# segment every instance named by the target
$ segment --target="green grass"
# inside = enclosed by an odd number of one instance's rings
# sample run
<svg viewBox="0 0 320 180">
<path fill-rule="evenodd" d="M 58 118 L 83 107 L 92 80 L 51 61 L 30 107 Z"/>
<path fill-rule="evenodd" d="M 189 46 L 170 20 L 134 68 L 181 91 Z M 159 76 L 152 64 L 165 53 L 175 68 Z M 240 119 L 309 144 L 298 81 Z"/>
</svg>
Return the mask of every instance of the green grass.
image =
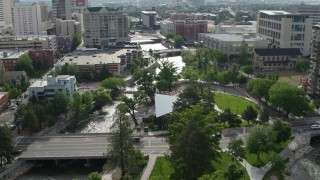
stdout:
<svg viewBox="0 0 320 180">
<path fill-rule="evenodd" d="M 260 162 L 257 162 L 257 155 L 255 154 L 249 153 L 247 149 L 246 153 L 246 158 L 247 162 L 253 166 L 259 167 L 263 166 L 272 160 L 270 159 L 272 158 L 274 153 L 279 153 L 286 147 L 287 147 L 294 138 L 292 137 L 286 141 L 276 145 L 274 149 L 274 151 L 271 151 L 267 153 L 261 153 L 260 156 Z"/>
<path fill-rule="evenodd" d="M 164 157 L 158 157 L 156 161 L 156 163 L 149 179 L 152 180 L 168 180 L 170 179 L 170 175 L 174 173 L 174 170 L 170 162 Z M 225 172 L 228 170 L 228 166 L 232 163 L 233 157 L 226 153 L 221 153 L 221 158 L 217 163 L 216 161 L 212 163 L 213 166 L 215 170 L 222 170 L 220 171 Z M 243 169 L 245 172 L 245 180 L 250 180 L 249 176 L 245 168 L 237 161 L 234 162 L 237 162 L 237 167 Z M 161 167 L 162 165 L 162 169 Z"/>
<path fill-rule="evenodd" d="M 245 109 L 249 106 L 251 105 L 251 106 L 258 111 L 260 111 L 257 105 L 254 103 L 243 98 L 227 94 L 217 93 L 215 93 L 215 102 L 218 107 L 222 110 L 224 110 L 229 107 L 230 108 L 232 113 L 237 114 L 242 114 Z"/>
<path fill-rule="evenodd" d="M 149 179 L 152 180 L 168 180 L 170 179 L 170 175 L 174 173 L 174 170 L 170 162 L 164 157 L 158 157 L 156 160 L 156 162 L 153 170 Z"/>
<path fill-rule="evenodd" d="M 228 166 L 232 163 L 233 157 L 230 155 L 226 153 L 221 153 L 221 157 L 220 162 L 214 162 L 212 163 L 214 167 L 214 169 L 219 170 L 223 171 L 221 172 L 226 172 L 228 170 Z M 245 180 L 250 180 L 249 176 L 245 168 L 246 167 L 243 167 L 238 161 L 234 161 L 237 162 L 237 167 L 243 169 L 245 172 Z"/>
<path fill-rule="evenodd" d="M 298 85 L 300 84 L 300 80 L 302 76 L 306 75 L 306 73 L 297 72 L 293 71 L 283 71 L 279 72 L 275 72 L 267 73 L 265 74 L 279 75 L 279 77 L 278 81 L 285 82 L 286 82 L 293 85 Z"/>
</svg>

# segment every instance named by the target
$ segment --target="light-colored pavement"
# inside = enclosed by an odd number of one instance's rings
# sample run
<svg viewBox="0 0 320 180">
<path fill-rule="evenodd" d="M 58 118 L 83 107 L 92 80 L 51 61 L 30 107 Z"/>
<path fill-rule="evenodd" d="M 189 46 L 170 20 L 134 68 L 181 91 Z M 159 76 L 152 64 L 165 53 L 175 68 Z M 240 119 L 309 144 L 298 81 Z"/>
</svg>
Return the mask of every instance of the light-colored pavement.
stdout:
<svg viewBox="0 0 320 180">
<path fill-rule="evenodd" d="M 23 151 L 19 158 L 24 159 L 57 159 L 90 158 L 100 158 L 106 156 L 107 148 L 108 148 L 107 135 L 98 135 L 93 134 L 91 135 L 68 135 L 64 136 L 60 135 L 52 136 L 40 136 L 33 137 L 23 138 L 17 143 L 17 147 Z M 167 152 L 169 148 L 169 146 L 165 139 L 166 138 L 150 137 L 142 137 L 139 143 L 134 144 L 136 148 L 141 150 L 145 154 L 163 154 Z"/>
<path fill-rule="evenodd" d="M 155 164 L 157 157 L 163 156 L 163 154 L 149 154 L 149 158 L 148 163 L 146 167 L 143 172 L 142 176 L 140 180 L 148 180 L 151 174 Z"/>
</svg>

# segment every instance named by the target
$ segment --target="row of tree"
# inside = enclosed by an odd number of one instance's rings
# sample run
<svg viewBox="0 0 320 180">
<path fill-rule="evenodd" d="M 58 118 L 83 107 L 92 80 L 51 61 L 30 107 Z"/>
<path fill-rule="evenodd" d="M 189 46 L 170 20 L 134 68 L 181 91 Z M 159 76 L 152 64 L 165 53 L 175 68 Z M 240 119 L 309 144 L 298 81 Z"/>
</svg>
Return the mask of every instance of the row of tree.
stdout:
<svg viewBox="0 0 320 180">
<path fill-rule="evenodd" d="M 283 82 L 276 82 L 275 80 L 265 79 L 258 79 L 250 80 L 247 84 L 247 89 L 256 97 L 261 101 L 262 98 L 267 102 L 269 101 L 274 108 L 281 110 L 285 112 L 287 117 L 291 113 L 294 115 L 300 116 L 307 112 L 312 110 L 311 105 L 310 107 L 309 101 L 305 92 L 303 89 Z"/>
</svg>

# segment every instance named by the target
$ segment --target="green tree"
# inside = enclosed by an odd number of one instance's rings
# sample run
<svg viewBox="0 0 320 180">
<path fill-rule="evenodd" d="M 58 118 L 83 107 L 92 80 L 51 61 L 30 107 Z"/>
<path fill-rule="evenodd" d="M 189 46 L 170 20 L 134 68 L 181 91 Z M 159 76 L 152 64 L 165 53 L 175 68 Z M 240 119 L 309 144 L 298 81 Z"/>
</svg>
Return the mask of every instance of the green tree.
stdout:
<svg viewBox="0 0 320 180">
<path fill-rule="evenodd" d="M 175 35 L 173 39 L 174 43 L 174 47 L 179 48 L 181 48 L 183 43 L 184 43 L 184 40 L 182 36 L 180 35 Z"/>
<path fill-rule="evenodd" d="M 283 142 L 287 140 L 291 137 L 291 125 L 287 122 L 285 122 L 279 119 L 278 119 L 274 121 L 272 125 L 272 128 L 276 135 L 276 142 L 278 143 Z"/>
<path fill-rule="evenodd" d="M 105 63 L 102 67 L 102 68 L 99 74 L 99 80 L 101 80 L 101 81 L 108 78 L 112 76 L 112 75 L 108 70 L 106 66 L 106 65 Z"/>
<path fill-rule="evenodd" d="M 77 92 L 73 94 L 73 97 L 71 101 L 70 102 L 70 108 L 72 112 L 74 120 L 75 120 L 75 122 L 79 121 L 79 117 L 81 117 L 81 113 L 84 107 L 83 105 L 82 96 L 81 97 L 80 93 Z"/>
<path fill-rule="evenodd" d="M 266 108 L 264 108 L 261 113 L 259 117 L 260 121 L 263 123 L 267 123 L 269 120 L 269 110 Z"/>
<path fill-rule="evenodd" d="M 297 72 L 306 72 L 310 67 L 310 61 L 298 59 L 295 63 L 295 68 Z"/>
<path fill-rule="evenodd" d="M 78 76 L 79 71 L 77 65 L 75 64 L 69 64 L 68 62 L 64 64 L 61 68 L 61 70 L 59 74 L 64 75 L 71 75 Z"/>
<path fill-rule="evenodd" d="M 93 95 L 94 105 L 95 109 L 100 109 L 107 104 L 112 102 L 112 99 L 110 95 L 110 92 L 104 89 L 104 88 L 100 88 L 98 89 L 94 91 L 93 90 Z"/>
<path fill-rule="evenodd" d="M 242 117 L 246 120 L 247 120 L 248 123 L 250 123 L 250 121 L 255 122 L 258 115 L 258 113 L 251 105 L 246 107 L 248 108 L 243 112 Z"/>
<path fill-rule="evenodd" d="M 181 112 L 174 112 L 171 119 L 172 122 L 169 127 L 170 137 L 170 141 L 171 159 L 175 172 L 172 176 L 173 179 L 195 179 L 199 177 L 206 172 L 212 171 L 211 161 L 216 159 L 218 155 L 219 145 L 219 138 L 211 136 L 214 134 L 217 134 L 218 129 L 214 126 L 209 124 L 212 119 L 206 117 L 205 109 L 200 105 L 196 105 L 191 107 L 191 108 Z"/>
<path fill-rule="evenodd" d="M 57 116 L 61 114 L 69 112 L 68 111 L 68 109 L 69 99 L 64 92 L 60 91 L 56 91 L 52 103 L 53 106 L 55 111 L 55 115 Z"/>
<path fill-rule="evenodd" d="M 283 179 L 283 173 L 285 172 L 286 168 L 286 162 L 280 155 L 276 154 L 272 157 L 271 162 L 272 166 L 271 168 L 277 172 L 278 177 L 282 177 Z"/>
<path fill-rule="evenodd" d="M 146 69 L 142 69 L 144 70 L 140 70 L 139 77 L 136 73 L 134 76 L 134 80 L 137 85 L 139 85 L 138 88 L 138 90 L 143 92 L 147 94 L 151 100 L 152 100 L 156 91 L 156 87 L 154 83 L 155 79 L 155 72 L 154 70 Z"/>
<path fill-rule="evenodd" d="M 112 134 L 109 141 L 109 145 L 107 155 L 110 159 L 110 163 L 121 168 L 121 177 L 123 178 L 128 172 L 128 168 L 130 163 L 130 159 L 134 154 L 134 150 L 132 136 L 131 138 L 132 131 L 128 117 L 126 116 L 126 112 L 125 108 L 123 104 L 121 104 L 117 106 L 116 111 L 114 115 L 114 123 L 112 126 Z"/>
<path fill-rule="evenodd" d="M 309 101 L 305 92 L 302 88 L 299 88 L 295 86 L 287 84 L 288 83 L 277 82 L 270 88 L 269 92 L 270 102 L 272 106 L 276 108 L 281 108 L 286 114 L 287 118 L 290 112 L 294 115 L 303 115 L 304 113 L 305 112 L 310 110 Z"/>
<path fill-rule="evenodd" d="M 3 164 L 3 159 L 6 158 L 7 162 L 10 161 L 10 154 L 13 152 L 14 148 L 13 135 L 9 128 L 6 126 L 0 126 L 0 166 L 2 169 L 4 162 Z"/>
<path fill-rule="evenodd" d="M 244 41 L 246 40 L 243 40 L 240 48 L 240 52 L 238 60 L 238 63 L 241 65 L 245 65 L 249 63 L 249 57 L 248 48 L 248 44 Z"/>
<path fill-rule="evenodd" d="M 93 107 L 93 95 L 89 92 L 88 91 L 86 92 L 81 96 L 83 97 L 84 111 L 87 115 L 88 114 L 92 111 Z"/>
<path fill-rule="evenodd" d="M 225 180 L 225 178 L 224 173 L 220 170 L 215 171 L 214 173 L 210 174 L 206 174 L 202 176 L 199 178 L 197 179 L 200 180 Z"/>
<path fill-rule="evenodd" d="M 226 173 L 225 174 L 226 179 L 229 180 L 233 180 L 240 179 L 242 178 L 244 174 L 244 170 L 237 167 L 237 164 L 234 162 L 232 162 L 228 167 L 228 169 Z"/>
<path fill-rule="evenodd" d="M 249 74 L 253 74 L 254 72 L 254 66 L 252 65 L 245 65 L 247 66 L 243 66 L 242 69 L 244 73 Z"/>
<path fill-rule="evenodd" d="M 266 153 L 272 150 L 273 150 L 274 144 L 276 137 L 276 136 L 271 127 L 258 125 L 252 128 L 249 133 L 246 140 L 247 146 L 246 146 L 249 152 L 257 155 L 257 161 L 258 163 L 261 162 L 260 158 L 260 154 L 262 153 Z"/>
<path fill-rule="evenodd" d="M 147 95 L 145 93 L 141 92 L 136 92 L 133 94 L 133 98 L 130 98 L 126 96 L 122 96 L 121 99 L 121 100 L 123 103 L 124 110 L 131 116 L 133 121 L 134 121 L 135 126 L 138 126 L 138 122 L 136 118 L 135 113 L 136 109 L 139 104 L 143 104 L 147 102 Z"/>
<path fill-rule="evenodd" d="M 88 179 L 89 180 L 102 180 L 102 175 L 101 177 L 100 173 L 96 172 L 93 172 L 89 174 Z"/>
<path fill-rule="evenodd" d="M 161 61 L 159 67 L 160 71 L 157 77 L 156 78 L 157 81 L 156 86 L 159 91 L 172 91 L 172 84 L 177 81 L 178 81 L 179 78 L 177 74 L 177 69 L 172 62 L 165 61 Z"/>
<path fill-rule="evenodd" d="M 127 82 L 121 78 L 114 77 L 110 77 L 102 81 L 101 86 L 107 89 L 110 89 L 111 91 L 111 93 L 112 97 L 117 96 L 119 92 L 118 92 L 120 88 L 123 88 L 127 86 Z"/>
<path fill-rule="evenodd" d="M 80 45 L 82 41 L 82 37 L 81 33 L 76 33 L 73 38 L 72 41 L 71 47 L 72 51 L 76 50 L 76 48 Z"/>
<path fill-rule="evenodd" d="M 174 38 L 174 34 L 172 33 L 167 33 L 166 35 L 166 39 L 170 39 Z"/>
<path fill-rule="evenodd" d="M 18 71 L 22 71 L 24 70 L 27 74 L 30 77 L 34 76 L 35 72 L 33 65 L 32 59 L 31 59 L 29 55 L 25 54 L 21 56 L 20 57 L 16 63 L 15 66 L 15 70 Z"/>
<path fill-rule="evenodd" d="M 47 122 L 47 115 L 46 115 L 44 106 L 43 106 L 39 104 L 28 104 L 34 111 L 39 122 L 39 129 L 41 129 Z"/>
<path fill-rule="evenodd" d="M 26 110 L 26 106 L 24 104 L 20 104 L 22 105 L 19 105 L 17 109 L 14 113 L 14 123 L 17 125 L 18 129 L 18 134 L 20 134 L 20 126 L 22 122 L 24 119 L 25 112 Z"/>
<path fill-rule="evenodd" d="M 267 79 L 257 79 L 253 80 L 250 80 L 247 84 L 247 88 L 251 93 L 252 91 L 253 96 L 259 98 L 259 105 L 262 97 L 263 98 L 267 101 L 269 100 L 269 91 L 273 84 L 277 83 L 276 82 L 275 80 Z"/>
<path fill-rule="evenodd" d="M 39 130 L 39 121 L 36 116 L 32 108 L 28 107 L 30 108 L 26 108 L 26 110 L 23 121 L 22 122 L 22 128 L 28 130 L 30 134 L 33 132 L 35 132 Z"/>
<path fill-rule="evenodd" d="M 173 103 L 173 110 L 176 111 L 183 111 L 188 108 L 190 108 L 195 105 L 199 103 L 200 103 L 201 99 L 200 93 L 199 93 L 198 89 L 193 86 L 187 86 L 187 88 L 182 91 L 178 96 L 177 100 Z"/>
<path fill-rule="evenodd" d="M 232 155 L 234 158 L 235 159 L 241 162 L 242 162 L 245 157 L 245 152 L 244 143 L 242 139 L 234 139 L 230 141 L 227 148 L 228 148 L 228 153 Z"/>
<path fill-rule="evenodd" d="M 224 124 L 228 122 L 231 127 L 234 127 L 235 125 L 235 120 L 237 119 L 237 115 L 232 113 L 230 108 L 228 108 L 230 107 L 226 108 L 223 112 L 219 114 L 218 119 L 220 123 L 224 123 Z"/>
</svg>

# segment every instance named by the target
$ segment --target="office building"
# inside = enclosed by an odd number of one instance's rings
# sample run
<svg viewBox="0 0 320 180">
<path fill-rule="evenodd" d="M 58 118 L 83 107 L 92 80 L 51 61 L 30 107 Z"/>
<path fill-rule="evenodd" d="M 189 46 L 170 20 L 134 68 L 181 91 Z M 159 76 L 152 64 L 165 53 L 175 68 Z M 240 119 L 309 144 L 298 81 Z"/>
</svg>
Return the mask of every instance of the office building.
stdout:
<svg viewBox="0 0 320 180">
<path fill-rule="evenodd" d="M 19 5 L 20 1 L 20 0 L 0 0 L 0 4 L 1 3 L 1 1 L 3 2 L 3 6 L 4 18 L 5 25 L 11 25 L 12 23 L 12 10 L 13 6 L 18 5 Z M 1 5 L 0 5 L 0 9 L 1 9 Z M 1 15 L 1 11 L 0 13 Z"/>
<path fill-rule="evenodd" d="M 158 12 L 152 11 L 141 11 L 141 19 L 144 27 L 149 28 L 153 28 L 157 23 L 156 19 L 157 13 Z"/>
<path fill-rule="evenodd" d="M 32 4 L 34 5 L 18 6 L 14 6 L 12 9 L 12 13 L 13 23 L 14 33 L 16 36 L 27 35 L 42 35 L 46 34 L 42 27 L 41 10 L 41 6 L 40 6 L 36 4 Z"/>
<path fill-rule="evenodd" d="M 10 50 L 37 49 L 56 49 L 56 37 L 54 36 L 33 36 L 29 35 L 31 36 L 0 36 L 0 50 Z"/>
<path fill-rule="evenodd" d="M 320 5 L 311 5 L 302 4 L 298 5 L 290 5 L 288 9 L 288 12 L 293 13 L 298 13 L 306 15 L 310 15 L 308 16 L 312 19 L 313 25 L 320 23 Z"/>
<path fill-rule="evenodd" d="M 173 22 L 168 20 L 166 20 L 158 22 L 158 24 L 160 27 L 160 33 L 163 35 L 167 35 L 165 34 L 170 33 L 175 34 L 175 27 Z"/>
<path fill-rule="evenodd" d="M 74 20 L 65 20 L 57 19 L 55 24 L 56 28 L 56 35 L 59 36 L 70 36 L 72 38 L 77 33 L 81 33 L 81 23 Z"/>
<path fill-rule="evenodd" d="M 293 14 L 288 12 L 282 11 L 259 11 L 257 18 L 257 35 L 261 36 L 269 40 L 270 47 L 281 48 L 299 48 L 301 52 L 302 52 L 304 56 L 309 56 L 311 51 L 311 46 L 310 46 L 312 30 L 312 20 L 309 15 L 297 14 Z"/>
<path fill-rule="evenodd" d="M 233 34 L 222 34 L 202 33 L 204 34 L 199 34 L 199 42 L 201 42 L 205 48 L 212 48 L 220 51 L 224 53 L 229 57 L 236 55 L 238 55 L 240 52 L 241 47 L 244 42 L 247 44 L 248 48 L 248 54 L 252 54 L 254 49 L 257 48 L 267 48 L 268 46 L 268 41 L 260 37 L 249 37 Z"/>
<path fill-rule="evenodd" d="M 69 20 L 73 19 L 72 18 L 72 14 L 75 13 L 82 13 L 84 9 L 88 6 L 88 0 L 52 0 L 52 18 L 54 23 L 56 19 Z"/>
<path fill-rule="evenodd" d="M 76 80 L 75 76 L 64 75 L 60 75 L 56 77 L 51 76 L 47 76 L 47 80 L 36 80 L 33 84 L 32 83 L 28 89 L 29 94 L 29 98 L 36 97 L 39 101 L 43 101 L 48 100 L 50 101 L 54 99 L 54 96 L 56 91 L 60 91 L 64 93 L 69 97 L 72 98 L 72 97 L 76 90 Z"/>
<path fill-rule="evenodd" d="M 124 14 L 123 10 L 118 8 L 98 7 L 89 7 L 84 10 L 83 14 L 84 18 L 84 30 L 85 28 L 84 37 L 84 45 L 87 47 L 102 47 L 113 46 L 117 44 L 117 43 L 130 42 L 129 31 L 128 18 L 126 14 Z"/>
<path fill-rule="evenodd" d="M 252 21 L 251 23 L 253 24 L 249 25 L 226 25 L 222 23 L 219 24 L 215 26 L 214 33 L 217 34 L 233 34 L 244 35 L 248 35 L 252 36 L 252 37 L 256 35 L 256 25 L 257 25 L 256 21 Z"/>
<path fill-rule="evenodd" d="M 63 59 L 60 63 L 56 65 L 56 69 L 60 69 L 66 63 L 78 65 L 77 66 L 80 72 L 90 72 L 91 69 L 95 69 L 99 73 L 105 65 L 109 72 L 115 75 L 120 75 L 127 70 L 127 65 L 138 58 L 142 57 L 142 51 L 138 49 L 123 49 L 116 51 L 110 51 L 106 52 L 105 50 L 99 50 L 95 48 L 83 48 L 82 51 L 77 52 L 72 56 L 68 56 Z"/>
<path fill-rule="evenodd" d="M 33 50 L 29 50 L 29 55 L 30 57 L 33 61 L 36 66 L 41 66 L 38 68 L 45 69 L 43 70 L 48 69 L 54 67 L 54 63 L 55 64 L 57 60 L 55 57 L 55 55 L 56 51 L 52 49 L 31 49 Z"/>
<path fill-rule="evenodd" d="M 5 25 L 5 16 L 4 18 L 5 15 L 4 10 L 5 12 L 4 4 L 5 6 L 4 1 L 6 0 L 0 0 L 0 27 L 4 27 Z"/>
</svg>

